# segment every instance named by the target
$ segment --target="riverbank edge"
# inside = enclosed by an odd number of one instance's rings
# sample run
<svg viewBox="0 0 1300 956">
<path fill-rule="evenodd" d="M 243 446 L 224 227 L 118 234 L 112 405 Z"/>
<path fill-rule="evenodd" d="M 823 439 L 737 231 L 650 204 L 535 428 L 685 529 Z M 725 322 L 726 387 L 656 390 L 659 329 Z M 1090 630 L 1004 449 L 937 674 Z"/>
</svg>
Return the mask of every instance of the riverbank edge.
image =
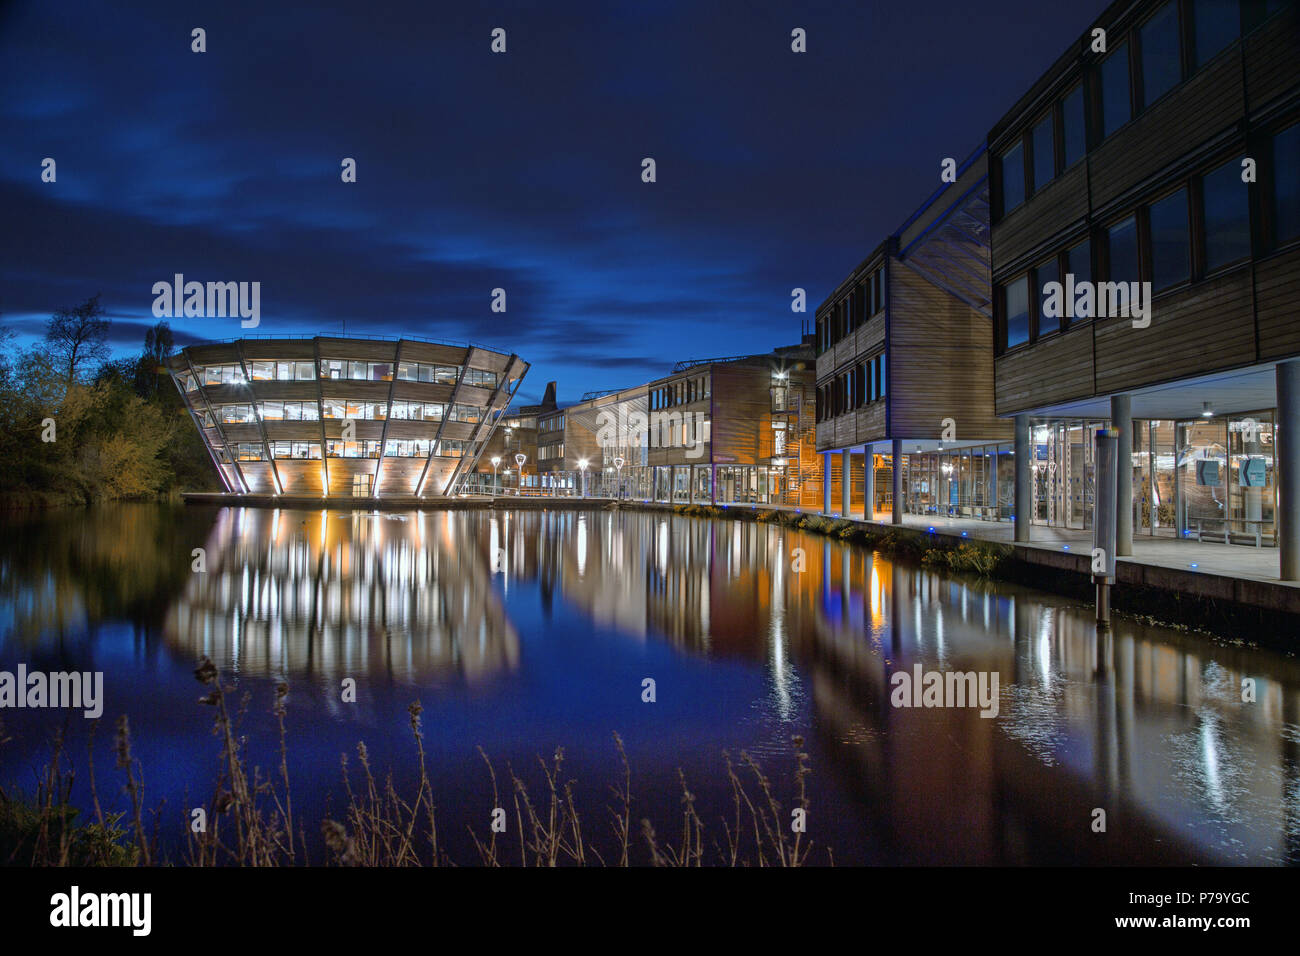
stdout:
<svg viewBox="0 0 1300 956">
<path fill-rule="evenodd" d="M 937 527 L 932 530 L 753 505 L 717 505 L 575 498 L 513 497 L 331 499 L 189 493 L 182 495 L 187 504 L 377 511 L 406 510 L 637 510 L 706 518 L 771 523 L 815 533 L 936 568 L 1024 585 L 1092 604 L 1094 597 L 1089 555 L 1031 545 L 987 541 Z M 1112 610 L 1143 621 L 1208 633 L 1227 641 L 1295 653 L 1300 642 L 1300 586 L 1155 565 L 1118 558 L 1116 583 L 1112 591 Z"/>
</svg>

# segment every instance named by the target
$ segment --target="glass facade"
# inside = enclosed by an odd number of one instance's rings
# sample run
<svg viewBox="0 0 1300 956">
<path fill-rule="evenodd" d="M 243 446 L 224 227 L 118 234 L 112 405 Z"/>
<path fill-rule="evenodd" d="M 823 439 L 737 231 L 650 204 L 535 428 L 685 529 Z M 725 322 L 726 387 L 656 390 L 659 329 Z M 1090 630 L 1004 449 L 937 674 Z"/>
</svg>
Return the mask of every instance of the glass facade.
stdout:
<svg viewBox="0 0 1300 956">
<path fill-rule="evenodd" d="M 1275 544 L 1277 496 L 1274 451 L 1274 411 L 1267 410 L 1243 415 L 1179 420 L 1134 419 L 1133 426 L 1132 486 L 1134 535 L 1178 537 L 1265 546 Z M 1091 531 L 1095 460 L 1094 432 L 1108 422 L 1071 420 L 1034 424 L 1030 435 L 1034 457 L 1032 481 L 1033 524 Z"/>
</svg>

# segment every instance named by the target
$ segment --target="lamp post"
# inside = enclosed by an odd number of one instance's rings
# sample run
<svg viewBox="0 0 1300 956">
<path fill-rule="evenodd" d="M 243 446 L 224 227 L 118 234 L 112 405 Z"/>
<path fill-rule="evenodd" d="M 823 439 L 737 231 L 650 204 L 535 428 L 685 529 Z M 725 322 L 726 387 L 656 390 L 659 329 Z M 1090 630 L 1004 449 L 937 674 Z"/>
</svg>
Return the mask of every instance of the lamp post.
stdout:
<svg viewBox="0 0 1300 956">
<path fill-rule="evenodd" d="M 495 456 L 491 459 L 494 469 L 494 480 L 492 497 L 495 498 L 498 493 L 498 474 L 497 470 L 501 460 L 499 456 Z"/>
<path fill-rule="evenodd" d="M 523 467 L 526 461 L 527 456 L 522 453 L 514 455 L 514 459 L 518 468 L 519 475 L 518 482 L 517 495 L 522 494 Z"/>
<path fill-rule="evenodd" d="M 616 479 L 617 488 L 616 491 L 616 500 L 621 500 L 621 469 L 626 461 L 622 456 L 614 458 L 614 463 L 617 472 Z"/>
<path fill-rule="evenodd" d="M 580 497 L 586 498 L 586 484 L 585 480 L 586 470 L 589 463 L 587 459 L 583 458 L 578 461 L 578 465 L 580 472 Z"/>
</svg>

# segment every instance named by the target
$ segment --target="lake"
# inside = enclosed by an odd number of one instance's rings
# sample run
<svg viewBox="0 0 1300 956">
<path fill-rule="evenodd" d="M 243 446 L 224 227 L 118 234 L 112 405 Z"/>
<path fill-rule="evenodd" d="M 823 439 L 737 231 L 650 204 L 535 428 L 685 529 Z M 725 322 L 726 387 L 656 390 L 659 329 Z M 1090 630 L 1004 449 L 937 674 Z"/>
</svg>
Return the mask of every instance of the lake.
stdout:
<svg viewBox="0 0 1300 956">
<path fill-rule="evenodd" d="M 127 713 L 149 808 L 159 808 L 161 843 L 175 856 L 189 807 L 210 799 L 220 751 L 193 669 L 205 655 L 248 701 L 242 725 L 252 762 L 269 771 L 279 765 L 274 685 L 288 682 L 288 759 L 295 810 L 315 842 L 320 818 L 340 813 L 343 753 L 355 769 L 360 740 L 376 770 L 413 789 L 414 749 L 407 706 L 421 702 L 425 749 L 447 853 L 459 863 L 475 862 L 466 827 L 486 831 L 494 798 L 480 746 L 501 775 L 510 767 L 533 788 L 544 785 L 538 762 L 561 748 L 587 832 L 595 842 L 610 840 L 611 792 L 623 771 L 613 734 L 620 734 L 632 771 L 633 814 L 667 835 L 682 830 L 682 775 L 693 792 L 708 848 L 725 843 L 721 820 L 735 812 L 723 754 L 753 756 L 788 815 L 795 784 L 796 737 L 808 757 L 808 862 L 837 864 L 1144 863 L 1286 864 L 1300 862 L 1300 667 L 1292 656 L 1117 616 L 1112 632 L 1098 634 L 1091 608 L 1051 594 L 910 565 L 834 539 L 767 524 L 628 510 L 472 510 L 375 513 L 129 504 L 6 519 L 0 539 L 0 671 L 103 672 L 103 719 L 93 738 L 80 710 L 0 709 L 0 787 L 33 793 L 54 732 L 65 725 L 77 777 L 72 801 L 89 809 L 88 745 L 105 809 L 127 807 L 113 753 L 113 721 Z M 900 706 L 898 683 L 930 672 L 997 675 L 996 717 L 970 705 Z M 1243 679 L 1254 681 L 1252 701 L 1243 701 Z"/>
</svg>

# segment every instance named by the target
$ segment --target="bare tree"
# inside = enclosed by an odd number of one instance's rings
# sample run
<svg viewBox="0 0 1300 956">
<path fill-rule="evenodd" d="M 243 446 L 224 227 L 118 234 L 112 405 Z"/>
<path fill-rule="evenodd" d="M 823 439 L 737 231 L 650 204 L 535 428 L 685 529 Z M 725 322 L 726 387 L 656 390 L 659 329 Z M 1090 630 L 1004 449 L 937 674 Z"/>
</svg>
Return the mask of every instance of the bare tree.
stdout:
<svg viewBox="0 0 1300 956">
<path fill-rule="evenodd" d="M 174 335 L 167 321 L 161 321 L 153 327 L 146 330 L 144 348 L 140 362 L 144 386 L 140 393 L 147 396 L 156 395 L 159 375 L 166 374 L 166 362 L 173 352 L 175 347 Z"/>
<path fill-rule="evenodd" d="M 73 385 L 89 366 L 107 359 L 109 355 L 107 339 L 110 321 L 104 317 L 105 311 L 99 300 L 101 295 L 97 294 L 77 307 L 55 313 L 47 324 L 45 339 L 49 344 L 53 363 L 65 371 L 67 386 Z"/>
</svg>

